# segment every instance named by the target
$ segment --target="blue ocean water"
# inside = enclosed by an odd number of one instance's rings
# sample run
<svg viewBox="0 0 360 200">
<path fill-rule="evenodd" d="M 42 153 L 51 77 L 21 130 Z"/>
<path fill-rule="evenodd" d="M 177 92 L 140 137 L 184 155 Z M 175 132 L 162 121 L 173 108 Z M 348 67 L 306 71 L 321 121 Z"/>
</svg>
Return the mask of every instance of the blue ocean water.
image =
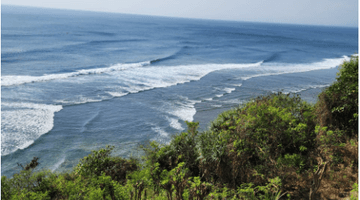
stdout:
<svg viewBox="0 0 360 200">
<path fill-rule="evenodd" d="M 69 170 L 84 156 L 95 150 L 110 144 L 115 146 L 114 155 L 129 156 L 138 154 L 137 145 L 152 140 L 167 143 L 173 135 L 186 129 L 185 121 L 199 121 L 202 130 L 206 129 L 211 121 L 221 112 L 242 104 L 259 95 L 281 91 L 285 93 L 298 93 L 306 101 L 315 102 L 319 92 L 335 80 L 338 65 L 358 51 L 358 30 L 354 28 L 276 24 L 188 19 L 119 14 L 9 6 L 3 4 L 1 14 L 2 19 L 1 44 L 1 131 L 1 170 L 3 175 L 11 175 L 20 170 L 16 163 L 29 162 L 34 156 L 39 157 L 40 167 L 59 171 Z"/>
</svg>

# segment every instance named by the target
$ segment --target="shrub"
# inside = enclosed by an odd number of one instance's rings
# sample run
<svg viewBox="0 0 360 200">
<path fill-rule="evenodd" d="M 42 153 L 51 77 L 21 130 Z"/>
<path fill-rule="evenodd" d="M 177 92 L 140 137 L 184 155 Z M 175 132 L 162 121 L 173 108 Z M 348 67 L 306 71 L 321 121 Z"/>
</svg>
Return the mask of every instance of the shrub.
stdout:
<svg viewBox="0 0 360 200">
<path fill-rule="evenodd" d="M 44 171 L 34 172 L 34 170 L 39 163 L 37 162 L 38 158 L 34 157 L 31 162 L 25 165 L 25 167 L 21 164 L 17 164 L 23 169 L 18 173 L 14 174 L 12 178 L 8 179 L 8 178 L 2 175 L 1 190 L 1 195 L 2 199 L 49 199 L 55 192 L 53 188 L 51 187 L 50 178 L 53 178 L 54 176 L 50 171 L 42 170 Z"/>
<path fill-rule="evenodd" d="M 204 135 L 200 141 L 201 145 L 201 154 L 203 157 L 200 164 L 207 180 L 215 179 L 234 188 L 238 187 L 243 183 L 265 184 L 268 178 L 273 178 L 280 175 L 283 168 L 291 168 L 299 173 L 310 168 L 311 164 L 309 159 L 310 153 L 315 147 L 315 138 L 314 129 L 315 125 L 312 106 L 304 102 L 297 96 L 284 95 L 280 93 L 257 98 L 243 107 L 226 112 L 222 114 L 213 122 L 209 132 Z M 216 172 L 217 176 L 210 173 L 205 172 L 210 171 Z"/>
<path fill-rule="evenodd" d="M 319 95 L 319 100 L 316 107 L 319 124 L 322 127 L 326 126 L 333 130 L 339 129 L 345 131 L 346 135 L 350 137 L 354 136 L 358 134 L 358 57 L 352 57 L 349 62 L 344 62 L 340 68 L 336 78 L 336 82 L 334 83 Z"/>
<path fill-rule="evenodd" d="M 131 159 L 127 160 L 120 157 L 111 157 L 110 154 L 114 147 L 112 146 L 106 146 L 106 148 L 96 151 L 92 151 L 92 153 L 85 157 L 80 160 L 78 165 L 75 168 L 75 174 L 85 176 L 99 176 L 103 173 L 108 176 L 111 176 L 113 180 L 123 183 L 125 183 L 126 177 L 128 173 L 139 169 L 137 160 Z"/>
<path fill-rule="evenodd" d="M 357 175 L 358 165 L 358 151 L 357 147 L 358 139 L 358 57 L 352 57 L 350 61 L 345 61 L 339 69 L 336 80 L 332 85 L 319 94 L 319 99 L 315 106 L 317 121 L 317 125 L 315 129 L 317 136 L 317 143 L 319 147 L 317 151 L 320 160 L 329 164 L 324 173 L 324 182 L 328 185 L 332 185 L 333 188 L 339 188 L 335 190 L 324 187 L 319 189 L 319 191 L 328 195 L 338 195 L 345 192 L 351 188 L 351 183 L 358 181 Z"/>
<path fill-rule="evenodd" d="M 162 145 L 156 142 L 152 142 L 147 146 L 143 148 L 145 152 L 146 167 L 150 170 L 150 179 L 152 180 L 152 184 L 158 192 L 161 187 L 170 193 L 171 193 L 172 189 L 172 184 L 169 182 L 163 181 L 169 178 L 169 173 L 174 169 L 178 167 L 181 162 L 181 169 L 186 169 L 187 171 L 186 176 L 198 176 L 199 174 L 198 160 L 199 154 L 197 149 L 198 133 L 197 129 L 199 123 L 187 122 L 188 127 L 188 131 L 175 135 L 171 141 L 170 144 Z"/>
</svg>

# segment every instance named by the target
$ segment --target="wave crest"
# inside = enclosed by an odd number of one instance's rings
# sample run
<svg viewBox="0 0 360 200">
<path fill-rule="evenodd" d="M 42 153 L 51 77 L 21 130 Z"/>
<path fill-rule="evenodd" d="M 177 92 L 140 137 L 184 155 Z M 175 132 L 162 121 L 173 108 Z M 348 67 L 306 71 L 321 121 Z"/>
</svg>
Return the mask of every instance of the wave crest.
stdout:
<svg viewBox="0 0 360 200">
<path fill-rule="evenodd" d="M 146 66 L 146 65 L 150 65 L 150 61 L 145 62 L 136 63 L 128 64 L 117 64 L 107 68 L 100 68 L 79 70 L 75 72 L 58 74 L 52 74 L 40 76 L 3 76 L 1 78 L 1 86 L 11 86 L 24 84 L 29 83 L 43 82 L 53 80 L 64 79 L 72 77 L 75 77 L 83 75 L 87 75 L 98 74 L 107 73 L 115 71 L 119 71 Z"/>
</svg>

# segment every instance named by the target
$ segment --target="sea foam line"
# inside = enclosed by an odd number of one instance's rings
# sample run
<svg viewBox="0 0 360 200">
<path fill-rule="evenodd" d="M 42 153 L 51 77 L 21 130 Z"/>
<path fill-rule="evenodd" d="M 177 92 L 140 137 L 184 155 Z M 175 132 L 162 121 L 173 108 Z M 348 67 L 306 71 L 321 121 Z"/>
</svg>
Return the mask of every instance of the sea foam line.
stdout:
<svg viewBox="0 0 360 200">
<path fill-rule="evenodd" d="M 303 91 L 305 91 L 310 89 L 323 88 L 328 87 L 331 85 L 329 84 L 325 84 L 323 85 L 314 85 L 306 86 L 305 88 L 295 89 L 285 89 L 282 93 L 286 94 L 293 93 L 299 93 Z M 273 93 L 277 93 L 277 91 L 272 91 Z"/>
<path fill-rule="evenodd" d="M 325 59 L 322 61 L 311 63 L 298 64 L 278 63 L 270 63 L 263 65 L 262 69 L 264 73 L 254 75 L 239 77 L 243 80 L 246 80 L 257 77 L 266 76 L 279 75 L 292 73 L 296 73 L 312 71 L 316 70 L 329 69 L 334 68 L 340 65 L 345 61 L 349 61 L 351 59 L 347 56 L 342 56 L 344 57 L 340 58 Z M 272 71 L 270 72 L 265 72 L 267 71 Z"/>
<path fill-rule="evenodd" d="M 10 75 L 1 77 L 1 86 L 8 86 L 19 85 L 28 83 L 32 83 L 48 81 L 53 80 L 63 79 L 85 75 L 97 74 L 108 73 L 115 71 L 120 71 L 129 69 L 133 68 L 142 67 L 148 65 L 150 65 L 150 61 L 145 62 L 136 63 L 128 64 L 117 64 L 107 68 L 103 68 L 87 69 L 79 70 L 75 72 L 58 74 L 52 74 L 40 76 L 16 76 Z"/>
<path fill-rule="evenodd" d="M 63 107 L 60 105 L 52 105 L 44 104 L 26 103 L 17 103 L 1 102 L 1 105 L 6 107 L 15 108 L 24 108 L 35 109 L 48 110 L 53 112 L 57 112 L 61 110 L 62 110 Z"/>
<path fill-rule="evenodd" d="M 151 66 L 144 68 L 134 68 L 130 70 L 114 71 L 108 74 L 112 76 L 100 77 L 103 79 L 112 79 L 127 85 L 115 88 L 113 86 L 110 91 L 102 90 L 112 97 L 109 98 L 126 96 L 128 94 L 136 93 L 142 91 L 150 90 L 156 88 L 163 88 L 198 80 L 210 73 L 218 70 L 229 69 L 240 69 L 253 68 L 261 72 L 258 74 L 252 75 L 245 77 L 238 77 L 246 80 L 254 77 L 285 74 L 290 73 L 303 72 L 321 69 L 326 69 L 333 68 L 341 64 L 345 60 L 349 59 L 349 57 L 345 56 L 341 58 L 325 59 L 319 62 L 304 64 L 271 63 L 262 64 L 264 62 L 236 64 L 208 64 L 190 65 L 168 66 Z M 85 97 L 84 101 L 79 101 L 79 99 L 75 99 L 74 102 L 81 103 L 94 102 L 90 97 L 87 101 Z M 229 93 L 233 92 L 235 88 L 227 88 L 225 89 L 218 89 Z M 72 98 L 69 102 L 65 102 L 57 101 L 57 103 L 64 103 L 69 104 L 72 102 Z M 221 98 L 224 94 L 219 94 L 215 96 Z M 241 87 L 241 84 L 237 84 L 236 87 Z M 99 101 L 104 100 L 101 98 L 95 100 Z M 103 97 L 108 100 L 109 96 Z"/>
<path fill-rule="evenodd" d="M 79 70 L 75 72 L 59 74 L 52 74 L 40 76 L 18 76 L 12 75 L 2 76 L 1 81 L 1 86 L 9 86 L 48 81 L 52 80 L 63 79 L 85 75 L 108 73 L 146 66 L 151 64 L 151 61 L 144 62 L 127 64 L 117 64 L 107 68 L 100 68 Z M 245 80 L 251 78 L 260 76 L 277 75 L 287 73 L 292 73 L 309 71 L 323 69 L 327 69 L 335 67 L 341 64 L 345 60 L 351 59 L 347 56 L 343 56 L 343 58 L 324 59 L 323 61 L 313 63 L 305 64 L 294 64 L 274 63 L 270 63 L 264 66 L 267 69 L 272 69 L 276 71 L 272 73 L 267 73 L 254 75 L 249 77 L 241 77 Z M 189 80 L 195 80 L 200 78 L 211 72 L 224 69 L 239 69 L 247 67 L 257 67 L 263 64 L 263 61 L 257 63 L 229 64 L 213 64 L 191 65 L 183 65 L 171 67 L 175 71 L 177 75 L 182 75 L 184 71 L 194 71 L 196 74 L 187 73 L 187 81 L 182 82 L 186 82 Z M 201 72 L 196 69 L 201 69 Z M 290 66 L 291 70 L 288 70 Z M 175 73 L 170 73 L 173 75 Z"/>
</svg>

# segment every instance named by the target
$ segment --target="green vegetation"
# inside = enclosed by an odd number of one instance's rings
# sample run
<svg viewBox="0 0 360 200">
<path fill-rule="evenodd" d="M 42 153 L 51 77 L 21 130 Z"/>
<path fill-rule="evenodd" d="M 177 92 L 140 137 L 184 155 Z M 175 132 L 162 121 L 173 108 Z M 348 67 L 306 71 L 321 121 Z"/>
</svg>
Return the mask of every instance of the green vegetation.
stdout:
<svg viewBox="0 0 360 200">
<path fill-rule="evenodd" d="M 160 144 L 154 141 L 140 148 L 145 152 L 142 159 L 126 159 L 111 156 L 112 146 L 93 152 L 82 159 L 71 173 L 54 173 L 44 170 L 37 172 L 33 171 L 39 163 L 37 157 L 25 166 L 20 165 L 23 169 L 11 178 L 1 177 L 1 199 L 8 199 L 164 199 L 265 199 L 269 200 L 284 199 L 340 199 L 345 198 L 357 199 L 358 179 L 358 57 L 353 57 L 350 62 L 345 62 L 340 69 L 336 82 L 320 94 L 316 106 L 302 101 L 298 95 L 285 95 L 281 93 L 258 97 L 245 105 L 222 113 L 211 125 L 208 131 L 198 132 L 198 123 L 187 122 L 188 130 L 173 137 L 169 144 Z"/>
</svg>

